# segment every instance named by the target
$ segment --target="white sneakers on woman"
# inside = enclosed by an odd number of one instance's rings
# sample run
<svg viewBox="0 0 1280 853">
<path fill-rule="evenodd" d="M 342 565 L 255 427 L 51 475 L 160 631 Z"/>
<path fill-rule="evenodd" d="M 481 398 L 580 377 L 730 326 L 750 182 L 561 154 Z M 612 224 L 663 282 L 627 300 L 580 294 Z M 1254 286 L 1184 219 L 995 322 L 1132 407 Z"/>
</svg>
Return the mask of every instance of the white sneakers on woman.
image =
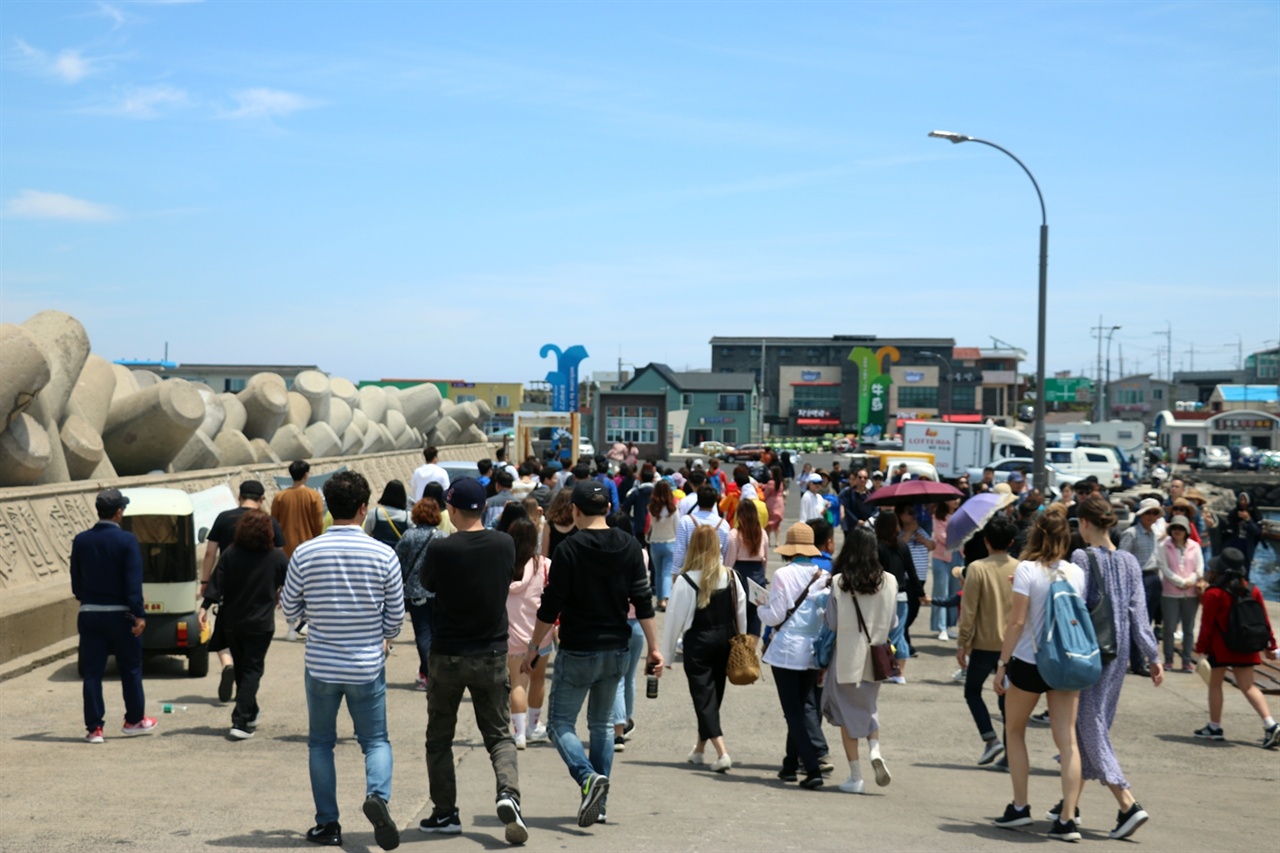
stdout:
<svg viewBox="0 0 1280 853">
<path fill-rule="evenodd" d="M 711 766 L 711 770 L 718 773 L 722 773 L 726 772 L 732 768 L 732 761 L 729 755 L 726 753 L 717 758 L 717 759 Z"/>
</svg>

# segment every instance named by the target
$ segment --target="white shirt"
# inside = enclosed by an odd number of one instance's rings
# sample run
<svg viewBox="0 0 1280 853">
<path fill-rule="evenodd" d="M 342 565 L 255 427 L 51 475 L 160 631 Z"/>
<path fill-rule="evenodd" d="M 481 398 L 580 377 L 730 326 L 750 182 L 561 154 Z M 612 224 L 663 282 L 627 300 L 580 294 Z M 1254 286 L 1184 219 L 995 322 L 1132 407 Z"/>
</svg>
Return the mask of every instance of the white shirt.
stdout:
<svg viewBox="0 0 1280 853">
<path fill-rule="evenodd" d="M 824 517 L 827 503 L 821 494 L 808 488 L 801 498 L 799 517 L 799 522 L 805 522 L 811 519 Z"/>
<path fill-rule="evenodd" d="M 696 491 L 688 494 L 677 503 L 677 515 L 684 516 L 690 513 L 696 506 L 697 500 Z"/>
<path fill-rule="evenodd" d="M 697 607 L 697 590 L 678 575 L 672 578 L 672 588 L 664 623 L 662 646 L 664 660 L 674 661 L 677 641 L 691 626 Z M 737 625 L 743 632 L 746 628 L 746 612 L 747 598 L 742 584 L 734 581 L 735 574 L 731 569 L 724 573 L 716 589 L 723 589 L 730 583 L 734 583 L 736 590 Z M 690 571 L 687 576 L 696 584 L 700 584 L 702 571 Z"/>
<path fill-rule="evenodd" d="M 758 492 L 754 481 L 750 481 L 741 488 L 740 500 L 759 500 Z"/>
<path fill-rule="evenodd" d="M 723 560 L 727 548 L 729 533 L 729 527 L 713 508 L 708 510 L 695 510 L 691 513 L 680 517 L 677 523 L 676 539 L 673 555 L 673 573 L 677 573 L 683 569 L 685 555 L 695 527 L 702 525 L 714 527 L 720 540 L 720 553 Z"/>
<path fill-rule="evenodd" d="M 449 475 L 440 465 L 433 463 L 426 463 L 414 470 L 411 478 L 410 489 L 411 498 L 414 503 L 421 499 L 426 485 L 431 482 L 437 482 L 447 491 L 449 484 Z"/>
<path fill-rule="evenodd" d="M 1012 592 L 1028 596 L 1028 620 L 1024 627 L 1013 652 L 1013 657 L 1034 665 L 1036 658 L 1036 644 L 1044 628 L 1046 601 L 1054 574 L 1038 562 L 1021 561 L 1015 571 Z M 1053 568 L 1059 569 L 1079 595 L 1083 597 L 1085 593 L 1085 574 L 1081 568 L 1068 561 L 1059 561 Z"/>
<path fill-rule="evenodd" d="M 758 608 L 758 616 L 765 625 L 776 626 L 782 623 L 788 612 L 817 573 L 806 598 L 786 622 L 781 631 L 774 634 L 762 660 L 769 665 L 791 670 L 806 670 L 813 667 L 812 645 L 824 621 L 829 589 L 830 575 L 809 563 L 788 563 L 777 570 L 770 581 L 768 602 Z"/>
</svg>

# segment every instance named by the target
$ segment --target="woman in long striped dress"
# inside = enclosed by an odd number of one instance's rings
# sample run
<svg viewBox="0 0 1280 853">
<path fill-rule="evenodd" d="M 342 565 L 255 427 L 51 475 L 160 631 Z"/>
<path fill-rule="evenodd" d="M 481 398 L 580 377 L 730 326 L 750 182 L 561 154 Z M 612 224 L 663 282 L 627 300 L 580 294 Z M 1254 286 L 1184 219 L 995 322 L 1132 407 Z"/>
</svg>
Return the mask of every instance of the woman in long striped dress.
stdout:
<svg viewBox="0 0 1280 853">
<path fill-rule="evenodd" d="M 1140 565 L 1131 553 L 1116 550 L 1107 531 L 1117 520 L 1108 501 L 1094 494 L 1078 506 L 1079 531 L 1087 547 L 1073 552 L 1071 560 L 1084 571 L 1086 581 L 1085 602 L 1092 608 L 1099 602 L 1100 596 L 1092 565 L 1095 560 L 1114 614 L 1117 658 L 1105 664 L 1100 681 L 1080 692 L 1077 720 L 1077 739 L 1081 762 L 1081 792 L 1087 779 L 1095 779 L 1108 787 L 1118 802 L 1117 824 L 1108 836 L 1115 839 L 1127 838 L 1148 820 L 1148 815 L 1136 800 L 1119 764 L 1109 736 L 1126 674 L 1131 637 L 1149 664 L 1153 684 L 1158 687 L 1164 678 L 1159 649 L 1147 618 L 1146 597 Z M 1060 812 L 1062 805 L 1060 801 L 1055 810 Z"/>
</svg>

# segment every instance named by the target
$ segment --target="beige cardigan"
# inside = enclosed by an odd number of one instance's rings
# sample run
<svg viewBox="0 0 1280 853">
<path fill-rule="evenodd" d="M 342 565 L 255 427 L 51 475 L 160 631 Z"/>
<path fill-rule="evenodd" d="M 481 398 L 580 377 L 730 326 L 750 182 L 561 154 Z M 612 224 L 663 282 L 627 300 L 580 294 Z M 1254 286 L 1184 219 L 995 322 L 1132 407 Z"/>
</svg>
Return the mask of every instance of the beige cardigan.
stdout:
<svg viewBox="0 0 1280 853">
<path fill-rule="evenodd" d="M 860 629 L 852 595 L 840 587 L 842 582 L 837 574 L 833 579 L 826 614 L 827 623 L 837 634 L 830 671 L 838 684 L 855 684 L 874 681 L 866 634 Z M 896 622 L 896 598 L 898 590 L 897 580 L 891 575 L 885 572 L 880 590 L 873 595 L 858 595 L 858 602 L 873 645 L 888 642 L 889 634 Z"/>
</svg>

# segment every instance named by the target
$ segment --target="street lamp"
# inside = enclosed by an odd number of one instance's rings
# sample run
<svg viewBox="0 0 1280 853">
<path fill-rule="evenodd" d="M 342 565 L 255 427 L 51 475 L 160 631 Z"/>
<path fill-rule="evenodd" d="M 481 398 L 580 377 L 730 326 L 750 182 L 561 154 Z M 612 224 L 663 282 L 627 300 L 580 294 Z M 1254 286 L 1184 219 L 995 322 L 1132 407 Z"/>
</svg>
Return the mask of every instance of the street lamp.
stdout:
<svg viewBox="0 0 1280 853">
<path fill-rule="evenodd" d="M 1009 151 L 1001 146 L 989 141 L 953 132 L 934 130 L 927 136 L 949 140 L 955 144 L 963 142 L 977 142 L 999 150 L 1015 161 L 1029 177 L 1037 194 L 1042 214 L 1039 244 L 1039 283 L 1036 392 L 1036 414 L 1033 433 L 1034 451 L 1034 473 L 1036 485 L 1043 489 L 1047 483 L 1045 414 L 1046 416 L 1046 316 L 1047 294 L 1047 263 L 1049 230 L 1043 197 L 1035 178 L 1022 161 Z"/>
<path fill-rule="evenodd" d="M 945 366 L 948 375 L 952 374 L 952 369 L 950 360 L 939 353 L 928 351 L 919 351 L 918 355 L 938 358 Z M 942 400 L 942 384 L 940 380 L 938 388 L 939 398 L 939 404 L 938 408 L 940 417 L 943 413 Z"/>
</svg>

